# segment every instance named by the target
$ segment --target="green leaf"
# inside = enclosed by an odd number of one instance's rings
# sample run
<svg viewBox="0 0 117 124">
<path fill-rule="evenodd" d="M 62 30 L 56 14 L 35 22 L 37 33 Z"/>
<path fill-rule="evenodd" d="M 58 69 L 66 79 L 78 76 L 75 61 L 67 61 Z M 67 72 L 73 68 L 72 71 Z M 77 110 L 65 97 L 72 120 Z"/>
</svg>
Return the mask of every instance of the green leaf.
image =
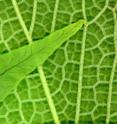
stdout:
<svg viewBox="0 0 117 124">
<path fill-rule="evenodd" d="M 27 38 L 33 41 L 44 38 L 47 35 L 56 30 L 60 29 L 73 22 L 75 22 L 80 19 L 83 19 L 87 21 L 86 27 L 82 30 L 77 33 L 58 49 L 44 62 L 43 66 L 45 75 L 52 99 L 54 103 L 58 117 L 62 124 L 72 123 L 81 124 L 117 124 L 117 78 L 116 55 L 117 27 L 116 21 L 117 19 L 117 0 L 16 0 L 25 26 L 21 26 L 21 23 L 16 13 L 13 5 L 11 0 L 0 0 L 0 53 L 2 54 L 8 52 L 21 47 L 27 44 L 28 42 Z M 0 112 L 0 123 L 3 124 L 55 124 L 42 84 L 42 81 L 40 80 L 40 76 L 36 69 L 31 73 L 25 77 L 25 79 L 20 82 L 15 90 L 1 103 Z M 23 30 L 27 28 L 28 31 Z"/>
<path fill-rule="evenodd" d="M 21 80 L 26 77 L 26 75 L 33 71 L 38 65 L 42 65 L 53 52 L 58 48 L 67 40 L 77 32 L 81 28 L 84 23 L 84 20 L 81 20 L 76 23 L 70 25 L 53 33 L 41 40 L 33 42 L 32 44 L 27 45 L 23 47 L 8 53 L 0 56 L 0 101 L 3 101 L 5 97 L 9 95 L 14 88 L 16 88 L 16 87 Z"/>
</svg>

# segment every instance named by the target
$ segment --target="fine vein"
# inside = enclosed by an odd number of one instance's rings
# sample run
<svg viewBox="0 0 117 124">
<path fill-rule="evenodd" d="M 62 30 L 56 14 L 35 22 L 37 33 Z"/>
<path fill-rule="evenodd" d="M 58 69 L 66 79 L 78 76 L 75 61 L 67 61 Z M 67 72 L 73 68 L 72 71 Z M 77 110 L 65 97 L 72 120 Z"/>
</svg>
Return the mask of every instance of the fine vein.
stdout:
<svg viewBox="0 0 117 124">
<path fill-rule="evenodd" d="M 55 124 L 60 124 L 60 121 L 59 121 L 55 106 L 51 96 L 50 92 L 46 79 L 44 72 L 42 67 L 38 67 L 38 70 L 40 74 L 40 76 L 42 83 L 45 93 L 49 106 L 52 113 L 52 114 Z M 30 35 L 29 36 L 30 33 L 27 28 L 23 19 L 20 13 L 20 11 L 17 4 L 16 0 L 12 0 L 12 3 L 17 16 L 19 20 L 20 24 L 22 27 L 29 43 L 30 45 L 32 43 L 32 39 Z M 33 23 L 31 24 L 32 26 L 30 28 L 31 33 L 32 32 L 34 27 L 35 19 L 33 19 Z M 36 10 L 33 10 L 33 14 L 35 14 L 31 17 L 33 18 L 36 18 Z M 36 7 L 36 2 L 34 3 L 35 5 Z"/>
<path fill-rule="evenodd" d="M 117 64 L 117 20 L 116 13 L 113 9 L 114 21 L 114 37 L 115 51 L 115 57 L 113 62 L 112 71 L 110 76 L 109 87 L 108 97 L 107 102 L 107 111 L 106 120 L 106 124 L 107 124 L 111 123 L 109 122 L 110 120 L 110 116 L 111 106 L 112 92 L 113 85 L 114 75 L 116 70 Z"/>
</svg>

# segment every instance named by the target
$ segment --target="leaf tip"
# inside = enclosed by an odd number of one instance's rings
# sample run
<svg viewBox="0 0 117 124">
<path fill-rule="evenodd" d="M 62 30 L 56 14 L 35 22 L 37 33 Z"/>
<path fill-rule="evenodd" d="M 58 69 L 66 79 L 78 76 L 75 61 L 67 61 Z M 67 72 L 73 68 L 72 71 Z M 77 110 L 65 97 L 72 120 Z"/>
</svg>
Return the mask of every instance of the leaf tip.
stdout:
<svg viewBox="0 0 117 124">
<path fill-rule="evenodd" d="M 81 28 L 82 26 L 87 24 L 86 20 L 82 19 L 81 19 L 77 22 L 76 23 L 77 27 Z"/>
</svg>

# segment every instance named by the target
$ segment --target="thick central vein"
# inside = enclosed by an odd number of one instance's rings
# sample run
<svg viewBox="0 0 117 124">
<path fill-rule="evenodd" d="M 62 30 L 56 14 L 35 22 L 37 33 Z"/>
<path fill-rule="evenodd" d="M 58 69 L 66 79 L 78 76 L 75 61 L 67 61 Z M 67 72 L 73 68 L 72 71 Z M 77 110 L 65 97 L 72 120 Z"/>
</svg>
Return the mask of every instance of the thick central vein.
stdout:
<svg viewBox="0 0 117 124">
<path fill-rule="evenodd" d="M 109 85 L 109 89 L 107 103 L 107 111 L 106 120 L 106 124 L 109 124 L 110 122 L 110 115 L 111 111 L 110 113 L 111 109 L 111 104 L 112 94 L 113 82 L 116 69 L 117 65 L 117 20 L 116 13 L 113 9 L 114 23 L 114 38 L 115 52 L 115 57 L 113 63 L 112 69 L 110 77 Z"/>
<path fill-rule="evenodd" d="M 22 17 L 16 1 L 17 0 L 11 0 L 15 11 L 18 18 L 21 26 L 26 36 L 29 43 L 30 45 L 32 42 L 32 32 L 34 27 L 36 15 L 37 1 L 38 0 L 34 0 L 34 7 L 36 8 L 33 8 L 32 22 L 30 27 L 30 31 L 29 32 Z M 42 67 L 38 67 L 38 70 L 40 74 L 40 76 L 44 90 L 46 96 L 50 109 L 51 112 L 54 120 L 55 124 L 60 124 L 60 123 L 57 113 L 53 100 L 51 96 L 50 90 L 48 86 L 48 83 L 47 83 L 45 75 Z M 53 18 L 54 19 L 56 19 L 54 16 L 56 16 L 57 9 L 57 7 L 58 9 L 57 4 L 58 6 L 59 0 L 56 1 L 57 5 L 55 3 L 55 11 Z M 56 20 L 53 20 L 54 24 L 53 22 L 53 26 L 52 30 L 54 29 L 55 21 Z"/>
</svg>

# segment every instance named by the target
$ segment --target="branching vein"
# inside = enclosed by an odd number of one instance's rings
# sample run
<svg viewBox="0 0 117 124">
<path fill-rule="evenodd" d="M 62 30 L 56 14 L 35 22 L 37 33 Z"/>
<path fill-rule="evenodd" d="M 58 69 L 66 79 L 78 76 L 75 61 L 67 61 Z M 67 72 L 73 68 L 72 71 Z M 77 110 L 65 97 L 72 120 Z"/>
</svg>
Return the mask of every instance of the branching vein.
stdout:
<svg viewBox="0 0 117 124">
<path fill-rule="evenodd" d="M 104 7 L 97 15 L 94 19 L 89 22 L 88 21 L 88 25 L 92 24 L 93 23 L 104 13 L 108 6 L 109 2 L 109 0 L 106 0 L 105 6 Z"/>
</svg>

